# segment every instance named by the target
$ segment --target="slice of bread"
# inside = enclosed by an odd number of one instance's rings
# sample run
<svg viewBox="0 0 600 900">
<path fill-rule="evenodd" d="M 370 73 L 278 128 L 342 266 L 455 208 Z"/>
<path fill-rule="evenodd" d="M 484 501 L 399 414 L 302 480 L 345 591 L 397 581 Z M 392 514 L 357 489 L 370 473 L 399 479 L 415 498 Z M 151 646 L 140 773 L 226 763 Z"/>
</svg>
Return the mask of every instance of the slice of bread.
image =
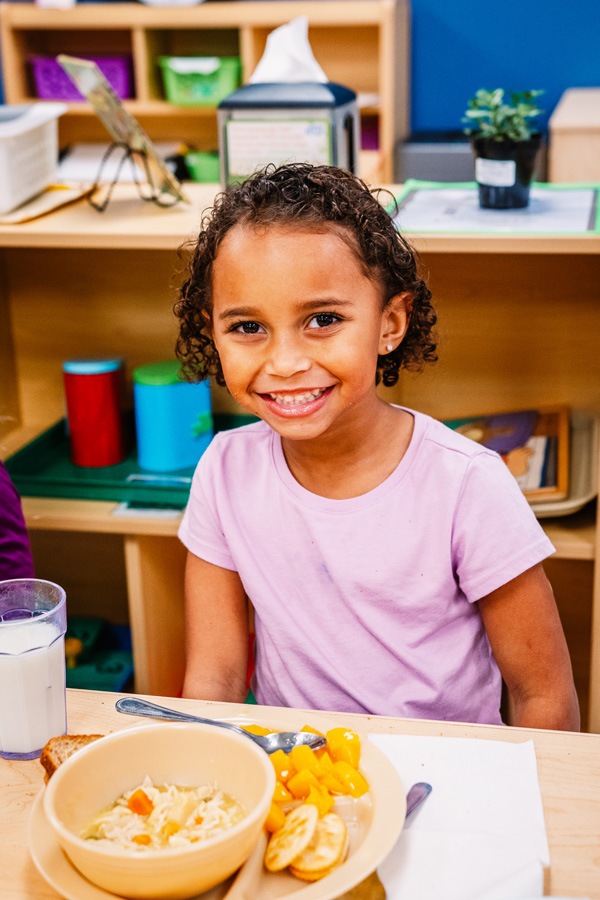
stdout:
<svg viewBox="0 0 600 900">
<path fill-rule="evenodd" d="M 45 780 L 47 781 L 60 764 L 78 750 L 103 736 L 98 734 L 82 735 L 71 735 L 67 734 L 54 737 L 49 740 L 43 749 L 40 758 L 40 762 L 46 773 Z"/>
</svg>

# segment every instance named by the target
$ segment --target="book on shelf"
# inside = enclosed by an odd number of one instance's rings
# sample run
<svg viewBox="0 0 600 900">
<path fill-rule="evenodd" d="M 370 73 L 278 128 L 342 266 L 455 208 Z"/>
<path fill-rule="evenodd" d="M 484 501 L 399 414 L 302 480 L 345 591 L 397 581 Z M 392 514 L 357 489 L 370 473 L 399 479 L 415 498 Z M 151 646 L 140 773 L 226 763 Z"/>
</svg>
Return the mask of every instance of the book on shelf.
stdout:
<svg viewBox="0 0 600 900">
<path fill-rule="evenodd" d="M 552 407 L 481 415 L 444 421 L 447 426 L 492 450 L 498 452 L 517 481 L 527 499 L 538 502 L 559 500 L 567 497 L 569 485 L 569 430 L 570 412 L 567 406 Z"/>
</svg>

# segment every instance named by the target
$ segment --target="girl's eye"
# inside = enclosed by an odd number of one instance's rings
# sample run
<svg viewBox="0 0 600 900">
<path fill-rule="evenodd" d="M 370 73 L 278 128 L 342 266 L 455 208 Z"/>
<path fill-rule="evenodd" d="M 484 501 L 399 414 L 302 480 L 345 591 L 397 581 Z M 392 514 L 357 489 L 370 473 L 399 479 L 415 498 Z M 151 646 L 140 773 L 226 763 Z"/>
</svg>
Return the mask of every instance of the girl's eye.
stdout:
<svg viewBox="0 0 600 900">
<path fill-rule="evenodd" d="M 309 328 L 322 328 L 330 326 L 340 321 L 340 317 L 330 313 L 323 313 L 313 316 L 309 323 Z"/>
<path fill-rule="evenodd" d="M 261 327 L 258 323 L 250 321 L 237 323 L 231 330 L 234 332 L 245 334 L 255 334 L 260 333 Z"/>
</svg>

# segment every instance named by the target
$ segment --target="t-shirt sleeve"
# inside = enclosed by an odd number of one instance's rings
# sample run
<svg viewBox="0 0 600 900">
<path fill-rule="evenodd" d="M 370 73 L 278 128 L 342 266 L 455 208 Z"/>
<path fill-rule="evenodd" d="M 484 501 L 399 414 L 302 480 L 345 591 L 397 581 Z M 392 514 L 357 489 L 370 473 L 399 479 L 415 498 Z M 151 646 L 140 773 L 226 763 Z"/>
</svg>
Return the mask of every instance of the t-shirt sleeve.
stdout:
<svg viewBox="0 0 600 900">
<path fill-rule="evenodd" d="M 189 551 L 200 558 L 210 563 L 233 571 L 237 570 L 228 547 L 219 516 L 217 499 L 222 479 L 220 473 L 220 443 L 217 436 L 211 443 L 201 458 L 194 474 L 188 502 L 178 533 L 179 538 Z"/>
<path fill-rule="evenodd" d="M 454 570 L 462 591 L 470 602 L 475 602 L 513 579 L 555 552 L 555 548 L 545 534 L 512 474 L 500 457 L 492 452 L 480 453 L 472 459 L 466 472 L 457 503 L 453 525 L 452 546 Z"/>
</svg>

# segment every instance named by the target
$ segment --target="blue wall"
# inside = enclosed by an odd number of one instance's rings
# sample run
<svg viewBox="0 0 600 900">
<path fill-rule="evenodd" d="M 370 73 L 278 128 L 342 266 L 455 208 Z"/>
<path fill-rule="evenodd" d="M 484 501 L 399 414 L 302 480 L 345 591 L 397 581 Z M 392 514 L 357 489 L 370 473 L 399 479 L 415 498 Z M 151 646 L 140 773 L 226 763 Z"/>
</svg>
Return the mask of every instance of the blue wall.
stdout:
<svg viewBox="0 0 600 900">
<path fill-rule="evenodd" d="M 595 0 L 421 0 L 412 0 L 412 52 L 411 123 L 413 132 L 458 130 L 463 127 L 461 120 L 468 100 L 478 88 L 503 87 L 509 91 L 542 88 L 546 91 L 539 101 L 546 114 L 538 121 L 543 128 L 564 90 L 570 87 L 600 86 L 600 3 Z"/>
</svg>

